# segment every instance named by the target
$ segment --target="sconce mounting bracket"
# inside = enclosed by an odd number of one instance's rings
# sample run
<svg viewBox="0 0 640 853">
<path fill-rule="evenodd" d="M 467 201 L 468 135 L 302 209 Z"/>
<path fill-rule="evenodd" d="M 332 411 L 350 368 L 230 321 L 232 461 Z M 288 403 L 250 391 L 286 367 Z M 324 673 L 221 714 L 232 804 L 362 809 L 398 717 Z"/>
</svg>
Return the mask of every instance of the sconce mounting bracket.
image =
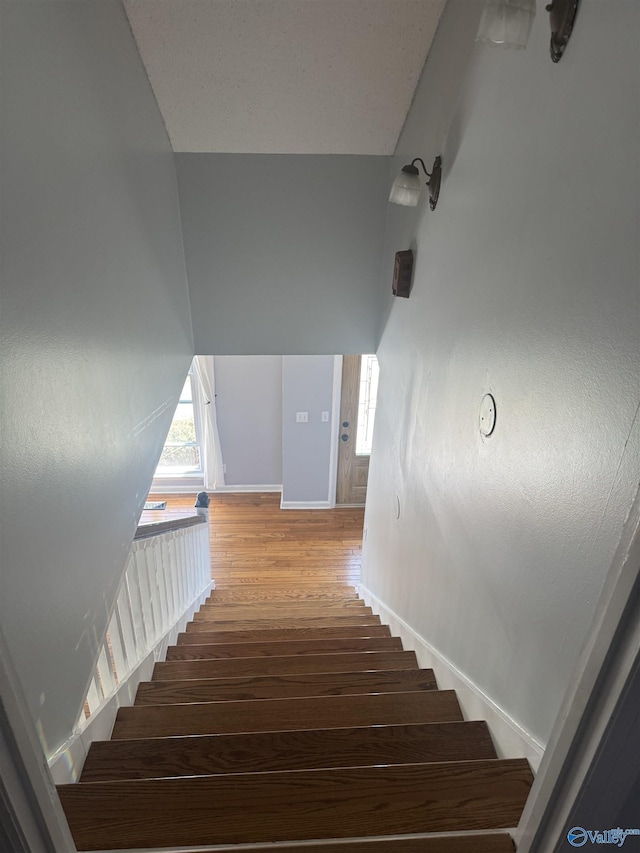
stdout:
<svg viewBox="0 0 640 853">
<path fill-rule="evenodd" d="M 438 201 L 441 183 L 442 169 L 442 160 L 440 156 L 436 156 L 428 184 L 429 194 L 429 203 L 431 211 L 435 210 Z"/>
<path fill-rule="evenodd" d="M 419 174 L 418 170 L 415 164 L 420 163 L 425 175 L 428 177 L 427 185 L 429 192 L 429 204 L 431 210 L 435 210 L 438 201 L 441 183 L 442 169 L 442 159 L 439 155 L 435 158 L 431 173 L 428 172 L 422 158 L 414 158 L 410 165 L 403 167 L 402 171 L 411 174 Z"/>
<path fill-rule="evenodd" d="M 546 6 L 546 10 L 550 15 L 551 36 L 550 45 L 550 53 L 552 61 L 556 64 L 562 58 L 572 32 L 580 0 L 553 0 L 550 4 Z"/>
</svg>

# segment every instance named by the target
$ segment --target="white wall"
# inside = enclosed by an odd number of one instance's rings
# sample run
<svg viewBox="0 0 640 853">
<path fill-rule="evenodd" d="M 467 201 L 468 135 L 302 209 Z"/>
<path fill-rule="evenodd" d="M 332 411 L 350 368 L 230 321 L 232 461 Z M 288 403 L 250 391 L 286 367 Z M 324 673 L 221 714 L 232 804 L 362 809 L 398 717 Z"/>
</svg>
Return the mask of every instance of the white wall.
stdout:
<svg viewBox="0 0 640 853">
<path fill-rule="evenodd" d="M 235 485 L 280 485 L 282 481 L 282 356 L 220 356 L 215 358 L 216 402 L 221 451 L 226 469 L 225 482 L 228 487 Z"/>
<path fill-rule="evenodd" d="M 331 454 L 333 419 L 334 356 L 284 356 L 283 361 L 283 407 L 282 426 L 283 488 L 282 499 L 283 505 L 304 503 L 328 506 L 336 497 L 330 493 L 334 463 Z M 296 419 L 296 412 L 308 412 L 308 423 L 299 423 Z M 328 421 L 322 422 L 322 411 L 328 412 Z"/>
<path fill-rule="evenodd" d="M 306 354 L 371 352 L 376 347 L 379 321 L 379 271 L 385 227 L 388 157 L 370 156 L 180 154 L 176 156 L 196 349 L 199 354 Z"/>
<path fill-rule="evenodd" d="M 2 365 L 2 572 L 0 586 L 0 621 L 45 750 L 52 751 L 65 740 L 77 719 L 144 499 L 193 351 L 173 155 L 119 0 L 79 2 L 2 3 L 2 230 L 3 250 L 0 358 Z"/>
<path fill-rule="evenodd" d="M 567 55 L 555 66 L 548 57 L 549 25 L 540 3 L 529 47 L 519 52 L 476 47 L 470 56 L 466 22 L 478 12 L 474 3 L 449 0 L 395 157 L 396 170 L 411 157 L 443 155 L 444 179 L 437 211 L 390 206 L 382 287 L 390 289 L 393 252 L 413 246 L 416 253 L 413 294 L 409 300 L 387 298 L 388 314 L 379 349 L 381 380 L 367 503 L 363 579 L 367 587 L 532 736 L 545 743 L 582 643 L 640 476 L 638 421 L 640 312 L 639 263 L 639 4 L 622 1 L 583 0 Z M 446 139 L 435 92 L 461 73 L 472 62 Z M 482 441 L 478 428 L 479 401 L 487 390 L 496 395 L 498 418 L 494 436 Z M 401 519 L 394 520 L 394 493 L 401 499 Z M 615 49 L 615 62 L 600 59 L 607 49 Z"/>
</svg>

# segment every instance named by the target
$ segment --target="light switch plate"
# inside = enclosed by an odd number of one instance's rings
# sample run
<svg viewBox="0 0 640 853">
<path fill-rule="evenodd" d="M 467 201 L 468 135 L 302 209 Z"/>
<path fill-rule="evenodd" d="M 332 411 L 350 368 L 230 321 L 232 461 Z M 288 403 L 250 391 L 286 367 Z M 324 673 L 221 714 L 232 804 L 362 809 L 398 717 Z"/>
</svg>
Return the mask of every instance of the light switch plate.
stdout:
<svg viewBox="0 0 640 853">
<path fill-rule="evenodd" d="M 296 422 L 299 423 L 307 423 L 308 421 L 308 412 L 296 412 Z"/>
<path fill-rule="evenodd" d="M 322 411 L 321 418 L 322 422 L 328 422 L 329 420 L 329 411 Z"/>
</svg>

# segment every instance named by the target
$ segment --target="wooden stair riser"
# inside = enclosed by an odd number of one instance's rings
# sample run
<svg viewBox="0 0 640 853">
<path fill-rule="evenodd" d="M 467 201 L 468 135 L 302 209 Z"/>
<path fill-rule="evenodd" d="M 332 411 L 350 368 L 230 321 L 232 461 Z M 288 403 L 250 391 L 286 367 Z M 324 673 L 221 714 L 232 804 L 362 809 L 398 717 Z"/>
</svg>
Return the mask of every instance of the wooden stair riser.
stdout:
<svg viewBox="0 0 640 853">
<path fill-rule="evenodd" d="M 379 626 L 381 622 L 380 617 L 375 615 L 361 616 L 281 617 L 270 619 L 255 618 L 249 619 L 222 619 L 193 621 L 186 626 L 186 632 L 202 632 L 240 630 L 274 630 L 309 629 L 329 627 L 336 628 L 351 626 L 365 627 L 372 626 Z"/>
<path fill-rule="evenodd" d="M 119 709 L 111 739 L 138 739 L 142 737 L 169 737 L 190 735 L 275 731 L 362 726 L 424 723 L 462 720 L 462 714 L 454 691 L 435 691 L 389 694 L 372 694 L 231 702 L 200 703 L 181 705 L 123 707 Z"/>
<path fill-rule="evenodd" d="M 264 606 L 240 604 L 236 605 L 227 604 L 217 605 L 203 605 L 198 612 L 194 614 L 194 620 L 198 621 L 211 620 L 237 620 L 257 618 L 266 619 L 312 617 L 319 617 L 353 615 L 367 616 L 372 615 L 372 609 L 358 602 L 352 608 L 345 605 L 326 604 L 320 605 L 299 605 L 288 603 L 270 603 Z"/>
<path fill-rule="evenodd" d="M 388 652 L 364 652 L 321 655 L 290 656 L 278 658 L 246 658 L 227 660 L 185 661 L 168 661 L 155 663 L 152 680 L 173 680 L 270 675 L 284 675 L 288 674 L 356 672 L 385 670 L 419 669 L 415 653 L 411 651 L 390 651 Z"/>
<path fill-rule="evenodd" d="M 307 566 L 302 570 L 294 565 L 269 567 L 269 573 L 272 583 L 290 585 L 295 583 L 299 579 L 303 582 L 329 583 L 334 582 L 341 584 L 353 585 L 359 582 L 359 567 L 347 563 L 339 565 L 333 561 L 325 565 L 318 563 Z M 217 588 L 240 585 L 247 579 L 254 578 L 259 570 L 255 565 L 239 565 L 230 560 L 221 559 L 212 566 L 212 574 Z"/>
<path fill-rule="evenodd" d="M 360 555 L 360 545 L 352 539 L 348 541 L 340 540 L 331 542 L 324 538 L 312 540 L 303 545 L 299 540 L 291 540 L 285 537 L 277 541 L 264 542 L 256 540 L 244 542 L 237 550 L 241 557 L 267 556 L 266 551 L 274 557 L 284 556 L 289 557 L 294 556 L 315 559 L 322 557 L 329 559 L 337 558 L 342 559 L 350 563 Z M 234 557 L 235 541 L 227 539 L 212 545 L 212 554 L 221 557 Z M 265 582 L 269 582 L 270 574 L 266 571 L 263 576 Z"/>
<path fill-rule="evenodd" d="M 318 554 L 304 557 L 294 550 L 290 550 L 271 555 L 246 553 L 229 557 L 220 557 L 218 562 L 230 567 L 239 568 L 252 573 L 262 570 L 269 570 L 270 575 L 279 570 L 299 571 L 316 569 L 325 571 L 331 569 L 346 571 L 353 570 L 357 571 L 360 567 L 361 559 L 359 555 L 344 553 L 342 555 Z"/>
<path fill-rule="evenodd" d="M 357 584 L 334 581 L 309 581 L 308 586 L 320 592 L 342 592 L 349 595 L 358 591 Z M 345 558 L 351 562 L 352 558 L 359 555 L 345 553 L 347 549 L 343 548 L 333 548 L 318 545 L 314 548 L 310 548 L 304 553 L 304 557 L 313 557 L 325 559 L 333 557 Z M 295 584 L 284 584 L 266 577 L 259 582 L 252 585 L 257 589 L 265 586 L 283 590 L 285 592 L 294 592 L 300 587 Z M 279 552 L 278 556 L 290 557 L 296 555 L 300 556 L 299 546 L 285 542 L 278 545 L 270 545 L 271 550 L 276 548 Z M 222 587 L 216 587 L 212 592 L 221 592 L 227 590 L 234 592 L 244 588 L 238 584 L 229 584 Z M 260 545 L 254 545 L 255 555 L 264 557 L 264 547 Z M 225 558 L 224 554 L 218 552 L 218 557 Z"/>
<path fill-rule="evenodd" d="M 364 638 L 324 640 L 310 640 L 267 643 L 187 644 L 167 647 L 166 661 L 260 657 L 280 657 L 287 656 L 394 650 L 402 650 L 401 638 L 389 637 L 390 638 Z"/>
<path fill-rule="evenodd" d="M 135 705 L 150 705 L 222 701 L 238 701 L 256 699 L 281 699 L 286 698 L 335 695 L 354 695 L 372 693 L 406 692 L 438 689 L 432 670 L 414 670 L 386 671 L 385 672 L 339 673 L 319 673 L 279 676 L 263 676 L 243 678 L 194 679 L 190 680 L 143 682 L 139 685 L 135 701 Z"/>
<path fill-rule="evenodd" d="M 236 572 L 229 568 L 220 569 L 220 563 L 217 567 L 212 565 L 212 576 L 214 580 L 216 589 L 239 588 L 255 589 L 262 588 L 267 592 L 271 589 L 284 585 L 288 586 L 295 585 L 302 590 L 313 590 L 319 585 L 339 589 L 347 586 L 354 588 L 359 582 L 359 572 L 352 569 L 337 572 L 331 569 L 327 571 L 320 570 L 290 573 L 289 577 L 269 577 L 264 579 L 256 576 L 257 573 Z"/>
<path fill-rule="evenodd" d="M 383 625 L 372 625 L 363 627 L 353 626 L 326 628 L 306 628 L 275 630 L 249 631 L 186 631 L 179 634 L 177 640 L 177 645 L 192 644 L 229 643 L 243 642 L 254 643 L 286 642 L 301 640 L 313 640 L 370 637 L 391 637 L 390 627 Z"/>
<path fill-rule="evenodd" d="M 60 786 L 59 792 L 78 850 L 99 850 L 190 845 L 291 841 L 314 839 L 506 828 L 517 824 L 532 783 L 532 774 L 525 760 L 497 760 L 435 764 L 235 775 L 231 786 L 227 776 L 215 776 L 99 783 Z"/>
<path fill-rule="evenodd" d="M 91 745 L 81 778 L 82 782 L 239 773 L 454 761 L 496 759 L 496 753 L 485 722 L 442 723 L 257 733 L 252 734 L 178 737 L 138 740 L 95 742 Z"/>
</svg>

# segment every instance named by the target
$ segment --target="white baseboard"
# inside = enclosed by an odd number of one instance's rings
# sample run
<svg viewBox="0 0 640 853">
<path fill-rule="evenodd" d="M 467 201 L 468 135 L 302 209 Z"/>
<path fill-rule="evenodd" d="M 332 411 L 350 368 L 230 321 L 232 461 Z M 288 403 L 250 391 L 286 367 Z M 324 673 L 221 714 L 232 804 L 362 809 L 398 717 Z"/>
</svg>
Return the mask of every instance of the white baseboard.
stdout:
<svg viewBox="0 0 640 853">
<path fill-rule="evenodd" d="M 164 658 L 168 646 L 176 643 L 178 634 L 185 630 L 186 625 L 204 602 L 215 585 L 211 581 L 194 600 L 179 620 L 169 629 L 148 654 L 119 686 L 115 693 L 108 698 L 91 716 L 86 726 L 77 732 L 51 756 L 48 762 L 50 772 L 55 784 L 67 784 L 76 782 L 80 775 L 91 743 L 95 740 L 106 740 L 110 737 L 119 707 L 127 707 L 133 705 L 138 685 L 143 681 L 150 680 L 155 662 Z"/>
<path fill-rule="evenodd" d="M 280 493 L 282 490 L 282 484 L 272 484 L 226 485 L 220 486 L 215 489 L 206 489 L 202 483 L 198 484 L 186 482 L 179 485 L 176 484 L 163 486 L 160 482 L 152 485 L 148 495 L 195 494 L 203 490 L 212 495 L 224 493 Z"/>
<path fill-rule="evenodd" d="M 291 501 L 287 501 L 281 500 L 280 508 L 284 510 L 330 509 L 334 508 L 334 504 L 330 500 L 320 501 L 309 501 L 305 502 Z"/>
<path fill-rule="evenodd" d="M 226 485 L 217 487 L 215 490 L 208 490 L 210 494 L 227 493 L 258 493 L 262 492 L 267 493 L 278 493 L 282 491 L 282 484 L 265 484 L 249 485 L 241 484 L 239 485 Z"/>
<path fill-rule="evenodd" d="M 1 707 L 0 744 L 0 809 L 3 813 L 0 823 L 4 829 L 6 815 L 16 829 L 18 847 L 11 848 L 14 852 L 47 853 L 51 851 L 70 851 L 75 849 L 69 828 L 48 767 L 41 740 L 30 712 L 0 624 L 0 703 Z M 2 837 L 8 837 L 1 830 Z"/>
<path fill-rule="evenodd" d="M 383 622 L 389 625 L 394 635 L 401 637 L 405 649 L 415 651 L 420 667 L 433 669 L 438 685 L 442 689 L 455 689 L 466 720 L 485 720 L 489 727 L 499 758 L 527 758 L 534 772 L 538 770 L 544 751 L 544 746 L 525 730 L 450 661 L 363 585 L 359 584 L 359 592 L 364 601 Z"/>
</svg>

